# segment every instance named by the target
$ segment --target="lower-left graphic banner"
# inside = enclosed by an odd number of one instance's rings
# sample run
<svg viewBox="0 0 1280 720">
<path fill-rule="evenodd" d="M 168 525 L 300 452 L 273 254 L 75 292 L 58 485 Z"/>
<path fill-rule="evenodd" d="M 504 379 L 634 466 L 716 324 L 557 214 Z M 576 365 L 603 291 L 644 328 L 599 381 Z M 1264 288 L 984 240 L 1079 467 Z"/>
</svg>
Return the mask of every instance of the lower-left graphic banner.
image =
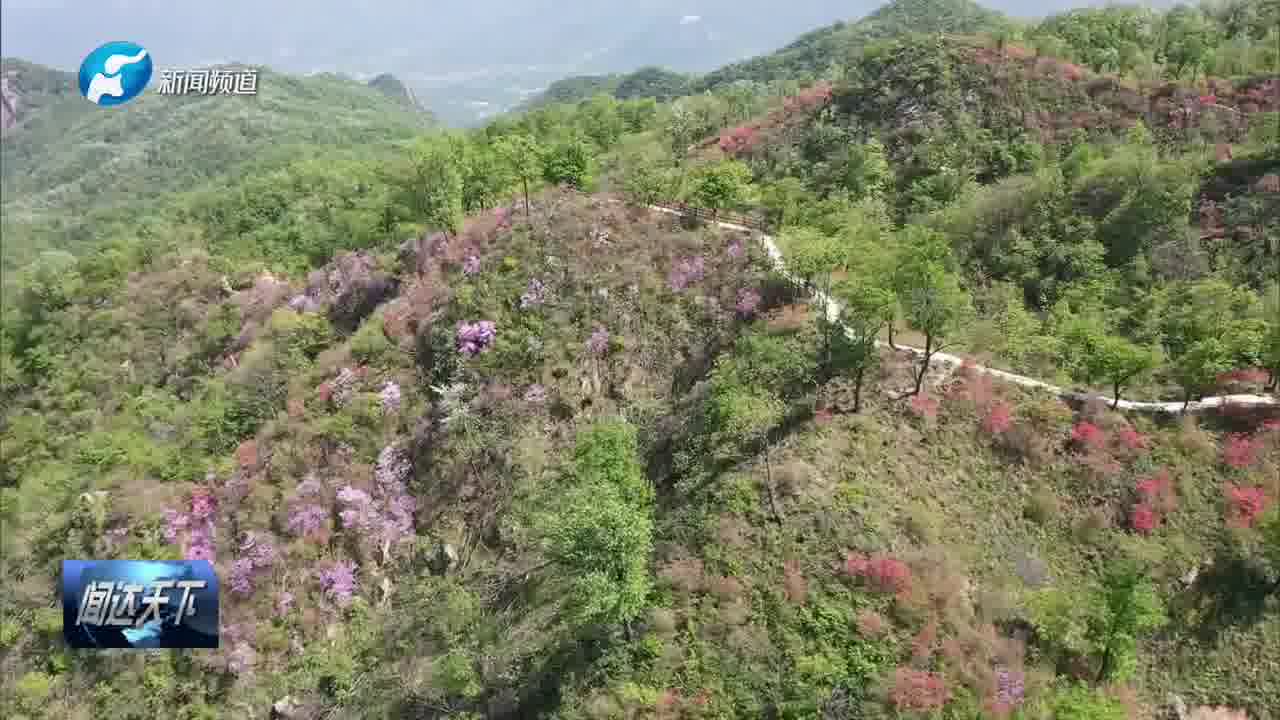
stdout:
<svg viewBox="0 0 1280 720">
<path fill-rule="evenodd" d="M 64 637 L 69 646 L 75 648 L 218 648 L 219 585 L 212 565 L 208 560 L 157 561 L 119 560 L 64 560 L 61 583 Z"/>
</svg>

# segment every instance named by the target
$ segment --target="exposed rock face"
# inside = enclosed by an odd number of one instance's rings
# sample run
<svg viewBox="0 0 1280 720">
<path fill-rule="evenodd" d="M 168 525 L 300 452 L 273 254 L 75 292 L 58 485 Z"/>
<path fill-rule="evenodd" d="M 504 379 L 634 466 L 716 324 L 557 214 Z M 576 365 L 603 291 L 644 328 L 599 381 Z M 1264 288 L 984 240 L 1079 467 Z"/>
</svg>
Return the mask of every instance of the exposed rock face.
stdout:
<svg viewBox="0 0 1280 720">
<path fill-rule="evenodd" d="M 11 82 L 12 72 L 7 72 L 0 76 L 0 132 L 7 131 L 17 125 L 21 103 L 21 97 Z"/>
<path fill-rule="evenodd" d="M 370 254 L 360 252 L 342 254 L 322 270 L 312 273 L 309 278 L 307 295 L 317 298 L 329 306 L 330 320 L 347 331 L 353 330 L 383 302 L 394 296 L 398 290 L 398 282 L 394 277 L 376 271 L 376 262 Z"/>
</svg>

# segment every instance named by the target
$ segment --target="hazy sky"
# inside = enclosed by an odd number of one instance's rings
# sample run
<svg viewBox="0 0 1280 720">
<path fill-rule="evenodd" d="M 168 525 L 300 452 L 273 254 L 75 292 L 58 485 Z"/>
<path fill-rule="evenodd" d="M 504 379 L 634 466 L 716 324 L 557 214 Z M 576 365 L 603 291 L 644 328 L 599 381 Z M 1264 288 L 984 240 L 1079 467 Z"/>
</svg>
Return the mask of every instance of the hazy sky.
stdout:
<svg viewBox="0 0 1280 720">
<path fill-rule="evenodd" d="M 362 77 L 389 71 L 404 79 L 432 109 L 451 121 L 466 122 L 510 106 L 553 81 L 569 75 L 633 70 L 652 63 L 683 71 L 703 71 L 781 47 L 802 33 L 840 20 L 858 20 L 884 3 L 871 0 L 468 0 L 459 3 L 424 0 L 220 0 L 216 3 L 181 0 L 4 0 L 0 5 L 0 53 L 67 70 L 75 70 L 88 52 L 107 40 L 132 40 L 148 48 L 157 66 L 177 68 L 235 61 L 263 64 L 291 72 L 332 71 Z M 1069 0 L 991 0 L 985 5 L 1023 18 L 1087 3 Z"/>
<path fill-rule="evenodd" d="M 784 44 L 799 33 L 836 20 L 859 18 L 883 4 L 872 0 L 592 0 L 469 0 L 460 3 L 423 0 L 222 0 L 212 3 L 183 0 L 5 0 L 0 6 L 0 43 L 4 54 L 72 70 L 89 50 L 108 39 L 129 39 L 148 47 L 160 65 L 184 65 L 216 60 L 263 62 L 296 71 L 344 64 L 359 72 L 406 69 L 443 74 L 505 64 L 574 64 L 626 44 L 630 36 L 690 27 L 709 34 L 735 33 L 743 50 L 762 52 Z M 983 4 L 1020 16 L 1041 14 L 1075 4 L 1067 0 L 998 0 Z M 662 58 L 642 58 L 646 62 L 659 62 Z"/>
</svg>

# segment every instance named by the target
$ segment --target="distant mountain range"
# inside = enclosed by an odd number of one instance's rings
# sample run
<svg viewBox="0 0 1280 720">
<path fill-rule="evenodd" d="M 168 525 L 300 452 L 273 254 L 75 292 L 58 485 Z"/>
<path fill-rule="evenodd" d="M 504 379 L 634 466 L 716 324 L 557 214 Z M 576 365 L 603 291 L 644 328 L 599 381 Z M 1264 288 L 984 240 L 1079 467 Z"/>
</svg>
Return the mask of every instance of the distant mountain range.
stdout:
<svg viewBox="0 0 1280 720">
<path fill-rule="evenodd" d="M 585 0 L 485 0 L 427 5 L 409 0 L 382 0 L 375 11 L 357 11 L 341 0 L 279 0 L 269 3 L 227 0 L 215 6 L 177 6 L 161 0 L 105 0 L 89 3 L 66 0 L 9 0 L 3 4 L 0 37 L 6 53 L 63 70 L 74 70 L 87 51 L 109 39 L 131 39 L 147 47 L 160 66 L 204 65 L 232 61 L 263 64 L 289 72 L 339 72 L 366 80 L 387 71 L 404 80 L 421 102 L 450 124 L 471 124 L 534 96 L 556 80 L 573 75 L 629 72 L 648 65 L 699 73 L 779 48 L 805 32 L 836 21 L 857 19 L 882 5 L 870 0 L 794 0 L 782 4 L 762 0 L 636 0 L 626 3 L 604 3 Z M 1059 0 L 1034 5 L 998 0 L 990 5 L 1018 16 L 1040 15 L 1081 3 Z"/>
</svg>

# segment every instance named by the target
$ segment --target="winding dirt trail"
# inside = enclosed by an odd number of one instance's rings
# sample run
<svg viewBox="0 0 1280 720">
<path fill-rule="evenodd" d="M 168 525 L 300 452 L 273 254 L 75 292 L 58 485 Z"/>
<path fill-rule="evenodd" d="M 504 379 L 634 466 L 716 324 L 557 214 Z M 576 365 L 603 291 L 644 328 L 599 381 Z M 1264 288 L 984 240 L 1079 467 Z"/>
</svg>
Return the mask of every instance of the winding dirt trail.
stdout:
<svg viewBox="0 0 1280 720">
<path fill-rule="evenodd" d="M 1280 406 L 1280 400 L 1272 396 L 1240 394 L 1208 397 L 1185 405 L 1181 402 L 1144 402 L 1120 400 L 1117 409 L 1137 412 L 1174 414 L 1199 412 L 1229 404 L 1248 407 Z M 973 370 L 1019 386 L 1040 389 L 1064 399 L 1079 401 L 1098 399 L 1111 404 L 1111 397 L 1078 392 L 1050 384 L 1037 379 L 975 364 Z M 772 236 L 743 225 L 716 221 L 717 225 L 723 228 L 755 235 L 777 270 L 790 281 L 801 282 L 788 272 L 781 252 Z M 831 319 L 839 318 L 840 308 L 838 302 L 817 289 L 811 291 L 816 303 L 823 306 Z M 966 360 L 962 357 L 945 353 L 935 353 L 930 363 L 954 370 Z M 925 354 L 922 349 L 895 343 L 895 349 L 919 356 Z M 679 211 L 664 207 L 649 205 L 649 210 L 675 215 L 683 215 Z M 886 343 L 877 341 L 877 346 L 886 347 Z"/>
</svg>

